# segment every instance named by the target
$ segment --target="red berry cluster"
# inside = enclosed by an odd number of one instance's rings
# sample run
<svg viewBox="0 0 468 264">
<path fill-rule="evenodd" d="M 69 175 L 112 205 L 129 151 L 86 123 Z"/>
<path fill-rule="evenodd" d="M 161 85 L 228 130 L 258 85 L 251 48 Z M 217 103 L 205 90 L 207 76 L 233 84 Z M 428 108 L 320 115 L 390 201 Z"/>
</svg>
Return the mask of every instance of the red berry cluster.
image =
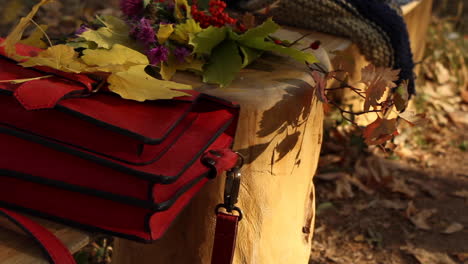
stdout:
<svg viewBox="0 0 468 264">
<path fill-rule="evenodd" d="M 211 0 L 209 3 L 209 15 L 207 12 L 199 10 L 197 6 L 196 1 L 192 2 L 194 3 L 191 7 L 191 11 L 193 19 L 200 23 L 201 28 L 206 28 L 210 26 L 218 27 L 222 27 L 228 24 L 236 24 L 238 19 L 231 18 L 228 13 L 224 12 L 227 6 L 224 1 L 216 0 Z"/>
</svg>

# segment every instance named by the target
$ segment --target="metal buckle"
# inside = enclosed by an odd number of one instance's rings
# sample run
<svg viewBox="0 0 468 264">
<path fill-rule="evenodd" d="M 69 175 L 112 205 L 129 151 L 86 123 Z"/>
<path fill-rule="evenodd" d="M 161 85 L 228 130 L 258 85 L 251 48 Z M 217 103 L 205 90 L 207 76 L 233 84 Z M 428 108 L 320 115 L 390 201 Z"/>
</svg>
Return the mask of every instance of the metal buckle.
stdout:
<svg viewBox="0 0 468 264">
<path fill-rule="evenodd" d="M 238 201 L 238 197 L 240 189 L 241 178 L 242 174 L 241 173 L 241 169 L 244 164 L 244 157 L 240 153 L 236 152 L 239 158 L 236 166 L 226 173 L 226 177 L 224 195 L 224 203 L 217 206 L 215 211 L 217 214 L 222 207 L 229 213 L 233 213 L 233 211 L 238 212 L 239 216 L 239 222 L 243 216 L 242 210 L 235 206 Z"/>
</svg>

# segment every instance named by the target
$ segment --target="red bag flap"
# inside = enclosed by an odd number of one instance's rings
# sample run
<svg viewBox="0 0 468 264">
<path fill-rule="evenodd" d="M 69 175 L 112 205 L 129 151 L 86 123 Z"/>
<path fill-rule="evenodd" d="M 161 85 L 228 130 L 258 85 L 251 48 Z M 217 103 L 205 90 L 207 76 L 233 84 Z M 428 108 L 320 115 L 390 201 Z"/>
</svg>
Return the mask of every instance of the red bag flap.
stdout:
<svg viewBox="0 0 468 264">
<path fill-rule="evenodd" d="M 30 104 L 38 105 L 50 103 L 47 101 L 35 100 L 41 96 L 34 93 L 26 93 L 27 96 L 17 95 L 17 91 L 40 89 L 47 90 L 47 84 L 52 83 L 50 90 L 54 90 L 53 98 L 60 97 L 69 90 L 82 92 L 84 88 L 80 85 L 62 78 L 55 77 L 23 84 L 0 83 L 0 90 L 7 94 L 1 98 L 0 109 L 5 115 L 0 116 L 1 123 L 45 137 L 54 139 L 63 143 L 79 147 L 85 150 L 114 159 L 134 164 L 140 164 L 149 163 L 170 145 L 188 126 L 197 117 L 193 115 L 189 116 L 199 95 L 193 91 L 193 96 L 181 98 L 177 100 L 161 100 L 143 103 L 122 99 L 115 95 L 103 93 L 95 94 L 82 98 L 66 98 L 59 101 L 54 109 L 46 109 L 38 111 L 28 111 L 24 108 Z M 0 59 L 0 80 L 9 80 L 38 77 L 43 75 L 32 70 L 23 68 L 5 59 Z M 14 91 L 19 102 L 8 97 Z M 144 144 L 162 144 L 159 146 L 144 146 Z M 55 92 L 63 88 L 64 92 Z M 28 96 L 34 99 L 23 99 Z"/>
</svg>

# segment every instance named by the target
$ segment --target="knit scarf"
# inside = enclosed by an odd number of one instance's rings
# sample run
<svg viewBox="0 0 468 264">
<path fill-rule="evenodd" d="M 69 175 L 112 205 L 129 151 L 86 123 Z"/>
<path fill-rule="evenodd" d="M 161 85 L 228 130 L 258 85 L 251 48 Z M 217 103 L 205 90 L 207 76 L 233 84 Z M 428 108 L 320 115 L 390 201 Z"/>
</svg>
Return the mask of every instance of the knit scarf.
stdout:
<svg viewBox="0 0 468 264">
<path fill-rule="evenodd" d="M 227 0 L 228 6 L 251 12 L 256 12 L 266 7 L 270 7 L 269 15 L 273 16 L 274 20 L 281 24 L 314 30 L 348 38 L 357 44 L 362 54 L 376 66 L 389 67 L 400 70 L 398 84 L 408 80 L 408 90 L 410 94 L 415 94 L 414 75 L 414 65 L 407 28 L 401 13 L 398 0 L 246 0 L 242 1 L 236 0 Z"/>
</svg>

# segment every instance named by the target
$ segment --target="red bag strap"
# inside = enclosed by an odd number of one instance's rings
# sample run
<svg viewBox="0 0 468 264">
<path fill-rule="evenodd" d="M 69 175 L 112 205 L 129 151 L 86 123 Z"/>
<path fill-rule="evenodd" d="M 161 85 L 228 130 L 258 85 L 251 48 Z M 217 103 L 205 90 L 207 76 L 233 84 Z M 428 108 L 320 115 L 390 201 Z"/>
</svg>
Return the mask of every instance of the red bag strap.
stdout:
<svg viewBox="0 0 468 264">
<path fill-rule="evenodd" d="M 46 254 L 49 259 L 50 263 L 55 264 L 77 264 L 69 251 L 56 236 L 46 229 L 38 224 L 34 222 L 26 217 L 8 210 L 0 208 L 0 216 L 4 216 L 13 223 L 19 227 L 34 239 L 40 246 Z"/>
<path fill-rule="evenodd" d="M 215 237 L 213 250 L 211 264 L 228 264 L 232 263 L 235 250 L 236 241 L 238 224 L 239 220 L 239 216 L 229 214 L 221 213 L 217 213 L 217 219 L 215 233 Z"/>
<path fill-rule="evenodd" d="M 217 218 L 215 232 L 215 236 L 211 264 L 232 264 L 236 245 L 238 223 L 242 220 L 243 216 L 242 210 L 238 207 L 236 205 L 240 188 L 241 174 L 241 168 L 244 162 L 244 158 L 240 154 L 236 152 L 237 156 L 237 164 L 231 170 L 226 173 L 226 177 L 224 195 L 224 203 L 220 204 L 216 207 L 216 212 Z M 227 213 L 219 212 L 223 208 Z"/>
</svg>

